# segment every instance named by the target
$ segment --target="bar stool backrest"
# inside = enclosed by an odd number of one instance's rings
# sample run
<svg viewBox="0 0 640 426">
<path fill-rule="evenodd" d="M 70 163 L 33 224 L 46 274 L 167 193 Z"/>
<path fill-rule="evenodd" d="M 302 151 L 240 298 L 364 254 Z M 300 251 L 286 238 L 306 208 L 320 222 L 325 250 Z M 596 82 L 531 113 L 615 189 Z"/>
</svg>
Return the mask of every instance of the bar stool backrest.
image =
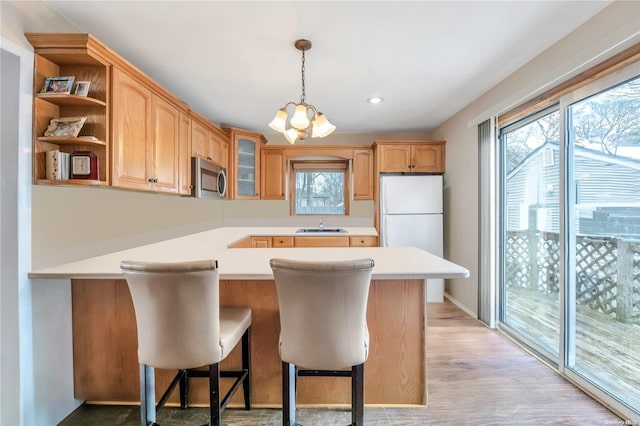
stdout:
<svg viewBox="0 0 640 426">
<path fill-rule="evenodd" d="M 188 369 L 218 363 L 221 359 L 223 353 L 220 342 L 219 295 L 219 276 L 215 259 L 176 263 L 161 263 L 122 261 L 121 267 L 126 278 L 133 301 L 136 318 L 138 338 L 138 358 L 140 363 L 163 369 Z"/>
<path fill-rule="evenodd" d="M 274 276 L 279 305 L 281 329 L 279 349 L 282 361 L 294 364 L 298 367 L 308 369 L 331 370 L 347 369 L 364 362 L 368 356 L 369 339 L 366 321 L 367 303 L 372 271 L 374 264 L 372 259 L 362 259 L 326 262 L 302 261 L 275 258 L 270 261 Z"/>
</svg>

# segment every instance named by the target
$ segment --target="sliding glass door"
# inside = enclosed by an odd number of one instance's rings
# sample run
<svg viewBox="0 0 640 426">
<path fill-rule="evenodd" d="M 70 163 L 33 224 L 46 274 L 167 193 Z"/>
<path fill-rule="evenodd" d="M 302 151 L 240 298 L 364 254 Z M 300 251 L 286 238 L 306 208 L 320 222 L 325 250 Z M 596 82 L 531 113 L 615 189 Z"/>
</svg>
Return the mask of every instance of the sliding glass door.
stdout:
<svg viewBox="0 0 640 426">
<path fill-rule="evenodd" d="M 504 263 L 501 314 L 501 321 L 547 357 L 557 360 L 558 354 L 560 326 L 559 271 L 559 250 L 558 243 L 559 221 L 559 108 L 555 106 L 524 119 L 502 130 L 501 134 L 503 163 L 504 167 L 502 216 Z"/>
<path fill-rule="evenodd" d="M 578 375 L 627 405 L 640 409 L 640 76 L 584 98 L 567 106 L 566 115 L 569 155 L 569 180 L 573 192 L 568 200 L 569 224 L 568 262 L 571 272 L 567 296 L 567 341 L 566 367 Z"/>
<path fill-rule="evenodd" d="M 638 419 L 640 415 L 640 62 L 563 96 L 555 104 L 500 129 L 500 289 L 498 326 L 545 359 L 560 372 L 630 419 Z"/>
</svg>

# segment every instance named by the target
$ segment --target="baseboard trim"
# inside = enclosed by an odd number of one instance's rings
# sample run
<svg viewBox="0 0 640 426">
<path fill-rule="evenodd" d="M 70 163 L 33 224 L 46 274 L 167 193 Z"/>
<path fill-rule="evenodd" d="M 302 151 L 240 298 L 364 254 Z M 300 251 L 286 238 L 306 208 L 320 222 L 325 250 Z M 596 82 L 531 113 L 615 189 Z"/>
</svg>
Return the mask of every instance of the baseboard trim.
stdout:
<svg viewBox="0 0 640 426">
<path fill-rule="evenodd" d="M 478 314 L 472 311 L 461 302 L 451 295 L 445 291 L 444 296 L 444 297 L 469 315 L 474 319 L 478 319 Z"/>
</svg>

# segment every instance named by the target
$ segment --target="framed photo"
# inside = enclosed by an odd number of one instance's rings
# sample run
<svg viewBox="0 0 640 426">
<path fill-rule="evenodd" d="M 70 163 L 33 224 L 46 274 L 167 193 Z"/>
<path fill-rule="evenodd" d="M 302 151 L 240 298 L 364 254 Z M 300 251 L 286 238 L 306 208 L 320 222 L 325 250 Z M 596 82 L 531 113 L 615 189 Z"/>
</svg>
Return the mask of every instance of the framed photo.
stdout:
<svg viewBox="0 0 640 426">
<path fill-rule="evenodd" d="M 87 118 L 86 116 L 82 117 L 64 117 L 51 119 L 49 125 L 44 134 L 44 136 L 51 137 L 60 136 L 77 137 Z"/>
<path fill-rule="evenodd" d="M 50 77 L 46 78 L 41 89 L 40 93 L 55 94 L 70 94 L 72 89 L 75 78 L 74 76 L 59 76 L 55 77 Z"/>
<path fill-rule="evenodd" d="M 89 89 L 91 81 L 77 81 L 76 84 L 74 94 L 80 96 L 84 96 L 85 98 L 88 94 Z"/>
</svg>

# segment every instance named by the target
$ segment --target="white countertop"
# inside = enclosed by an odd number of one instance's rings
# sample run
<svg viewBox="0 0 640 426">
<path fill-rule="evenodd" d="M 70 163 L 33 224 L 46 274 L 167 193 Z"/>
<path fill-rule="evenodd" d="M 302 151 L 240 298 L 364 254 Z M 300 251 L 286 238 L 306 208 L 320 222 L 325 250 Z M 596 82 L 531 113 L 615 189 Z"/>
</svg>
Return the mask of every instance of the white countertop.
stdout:
<svg viewBox="0 0 640 426">
<path fill-rule="evenodd" d="M 201 259 L 217 259 L 220 273 L 220 280 L 272 280 L 273 276 L 268 260 L 275 257 L 305 260 L 335 260 L 365 258 L 372 258 L 376 262 L 371 279 L 465 278 L 469 276 L 469 271 L 465 268 L 414 247 L 293 248 L 227 248 L 227 246 L 247 236 L 270 235 L 286 236 L 291 235 L 306 236 L 310 234 L 295 234 L 297 227 L 275 227 L 253 228 L 220 228 L 78 261 L 33 271 L 28 276 L 33 279 L 43 278 L 50 279 L 68 278 L 89 279 L 123 279 L 119 264 L 123 260 L 174 262 Z M 377 235 L 375 228 L 344 228 L 348 233 L 322 233 L 319 235 L 372 236 Z"/>
</svg>

